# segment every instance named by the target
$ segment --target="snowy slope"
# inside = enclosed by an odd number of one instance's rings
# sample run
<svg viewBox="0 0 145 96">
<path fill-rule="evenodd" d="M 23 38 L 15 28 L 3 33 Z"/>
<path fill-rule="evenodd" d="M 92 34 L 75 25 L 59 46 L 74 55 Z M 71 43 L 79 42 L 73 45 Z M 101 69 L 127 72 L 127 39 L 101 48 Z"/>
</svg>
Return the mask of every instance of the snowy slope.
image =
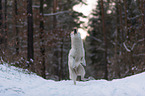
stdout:
<svg viewBox="0 0 145 96">
<path fill-rule="evenodd" d="M 0 96 L 145 96 L 145 73 L 143 73 L 125 78 L 123 79 L 117 79 L 112 81 L 100 80 L 93 80 L 85 82 L 77 82 L 77 85 L 73 85 L 73 83 L 71 80 L 63 81 L 56 81 L 58 82 L 51 80 L 45 80 L 42 78 L 34 74 L 29 75 L 24 72 L 22 72 L 22 69 L 14 68 L 16 67 L 9 67 L 6 65 L 0 65 Z"/>
</svg>

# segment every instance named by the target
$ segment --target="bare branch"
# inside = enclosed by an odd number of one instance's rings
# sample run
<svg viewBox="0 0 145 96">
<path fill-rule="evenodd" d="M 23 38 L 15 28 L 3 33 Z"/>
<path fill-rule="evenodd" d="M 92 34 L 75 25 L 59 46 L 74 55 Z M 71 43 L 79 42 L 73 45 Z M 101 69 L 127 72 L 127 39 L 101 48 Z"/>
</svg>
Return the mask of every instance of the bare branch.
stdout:
<svg viewBox="0 0 145 96">
<path fill-rule="evenodd" d="M 131 50 L 127 48 L 127 47 L 125 43 L 125 41 L 123 44 L 127 52 L 131 52 Z"/>
<path fill-rule="evenodd" d="M 145 54 L 133 54 L 133 56 L 145 56 Z"/>
<path fill-rule="evenodd" d="M 61 11 L 59 12 L 47 14 L 44 14 L 44 16 L 51 16 L 61 14 L 67 13 L 71 13 L 71 11 Z"/>
<path fill-rule="evenodd" d="M 36 8 L 40 8 L 40 6 L 38 5 L 34 5 L 31 7 Z"/>
<path fill-rule="evenodd" d="M 91 38 L 101 43 L 103 41 L 93 36 L 88 36 Z"/>
<path fill-rule="evenodd" d="M 143 42 L 145 39 L 145 38 L 143 38 L 139 40 L 132 45 L 131 49 L 127 48 L 126 43 L 125 45 L 125 41 L 123 44 L 125 48 L 127 51 L 128 52 L 130 52 L 135 49 L 133 48 L 138 44 L 136 43 Z"/>
</svg>

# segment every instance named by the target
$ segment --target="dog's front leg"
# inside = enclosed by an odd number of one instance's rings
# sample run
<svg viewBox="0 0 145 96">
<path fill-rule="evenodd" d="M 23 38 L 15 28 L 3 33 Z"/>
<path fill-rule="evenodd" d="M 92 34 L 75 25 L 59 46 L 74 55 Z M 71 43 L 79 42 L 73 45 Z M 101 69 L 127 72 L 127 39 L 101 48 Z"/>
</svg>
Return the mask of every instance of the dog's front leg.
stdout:
<svg viewBox="0 0 145 96">
<path fill-rule="evenodd" d="M 76 83 L 77 75 L 75 71 L 73 69 L 72 74 L 72 80 L 74 81 L 74 85 L 76 85 Z"/>
<path fill-rule="evenodd" d="M 86 62 L 83 56 L 81 59 L 81 64 L 85 66 L 86 66 Z"/>
<path fill-rule="evenodd" d="M 75 58 L 72 56 L 69 57 L 70 66 L 73 68 L 75 68 Z"/>
</svg>

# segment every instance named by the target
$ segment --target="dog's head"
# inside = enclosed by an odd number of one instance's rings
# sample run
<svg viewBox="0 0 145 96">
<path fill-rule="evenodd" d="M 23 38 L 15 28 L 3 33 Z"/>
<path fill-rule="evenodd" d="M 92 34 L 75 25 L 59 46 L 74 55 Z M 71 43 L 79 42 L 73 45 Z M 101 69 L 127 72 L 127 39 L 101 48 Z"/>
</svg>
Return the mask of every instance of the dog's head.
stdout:
<svg viewBox="0 0 145 96">
<path fill-rule="evenodd" d="M 71 31 L 71 37 L 72 39 L 75 38 L 73 39 L 81 38 L 81 36 L 79 32 L 78 33 L 76 27 L 72 33 Z"/>
<path fill-rule="evenodd" d="M 74 34 L 77 34 L 77 29 L 74 29 Z"/>
</svg>

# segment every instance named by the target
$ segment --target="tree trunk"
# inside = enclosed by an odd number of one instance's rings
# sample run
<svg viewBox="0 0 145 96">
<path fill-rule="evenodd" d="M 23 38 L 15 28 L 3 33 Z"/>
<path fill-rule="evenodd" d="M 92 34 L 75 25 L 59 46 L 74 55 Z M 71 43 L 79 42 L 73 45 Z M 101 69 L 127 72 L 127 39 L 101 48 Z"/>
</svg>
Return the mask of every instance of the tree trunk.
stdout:
<svg viewBox="0 0 145 96">
<path fill-rule="evenodd" d="M 143 29 L 144 31 L 143 32 L 144 32 L 144 38 L 145 38 L 145 0 L 143 2 L 144 5 L 143 5 L 143 10 L 144 10 L 144 20 L 143 20 L 143 24 L 144 26 L 143 26 Z M 145 45 L 145 42 L 144 42 L 144 45 Z M 145 41 L 145 40 L 144 40 Z"/>
<path fill-rule="evenodd" d="M 59 67 L 60 67 L 59 70 L 60 68 L 59 73 L 59 77 L 61 81 L 63 78 L 63 70 L 62 72 L 63 68 L 63 51 L 64 47 L 63 49 L 64 45 L 64 41 L 62 37 L 61 43 L 62 41 L 61 46 L 61 63 Z"/>
<path fill-rule="evenodd" d="M 53 13 L 56 13 L 57 7 L 57 0 L 54 0 L 53 3 Z M 53 29 L 57 28 L 56 27 L 57 22 L 56 17 L 56 15 L 53 15 Z"/>
<path fill-rule="evenodd" d="M 143 6 L 143 8 L 142 9 L 144 14 L 143 19 L 143 26 L 144 38 L 145 38 L 145 0 L 142 0 L 143 4 L 142 2 Z M 145 40 L 144 41 L 144 54 L 145 52 Z M 144 57 L 144 65 L 145 63 L 145 55 Z"/>
<path fill-rule="evenodd" d="M 45 69 L 46 71 L 45 64 L 45 50 L 44 37 L 44 25 L 43 18 L 44 20 L 43 16 L 44 12 L 43 14 L 43 2 L 45 1 L 41 0 L 40 1 L 40 38 L 41 42 L 40 46 L 40 50 L 42 58 L 42 77 L 45 78 L 46 78 Z"/>
<path fill-rule="evenodd" d="M 116 71 L 115 69 L 116 72 L 115 72 L 118 78 L 119 76 L 119 79 L 121 75 L 120 74 L 120 64 L 118 62 L 118 53 L 117 55 L 118 51 L 118 34 L 120 30 L 119 25 L 118 23 L 120 18 L 119 17 L 119 4 L 118 0 L 116 2 L 116 30 L 115 43 L 115 61 L 116 65 L 115 63 L 116 69 L 115 67 Z"/>
<path fill-rule="evenodd" d="M 5 49 L 7 46 L 7 28 L 6 23 L 7 19 L 6 21 L 7 17 L 7 0 L 6 0 L 3 2 L 2 3 L 3 0 L 0 0 L 0 44 L 2 44 L 3 42 Z M 3 4 L 4 2 L 4 6 Z"/>
<path fill-rule="evenodd" d="M 119 0 L 119 5 L 118 3 L 119 8 L 118 6 L 119 10 L 119 18 L 120 26 L 121 38 L 121 52 L 120 52 L 122 56 L 123 50 L 123 42 L 124 38 L 123 33 L 123 28 L 122 17 L 122 13 L 121 0 Z"/>
<path fill-rule="evenodd" d="M 104 5 L 103 7 L 104 3 L 103 5 L 103 0 L 101 0 L 101 4 L 102 18 L 102 24 L 104 37 L 105 51 L 105 55 L 104 53 L 105 57 L 104 60 L 105 58 L 105 77 L 104 77 L 107 81 L 108 79 L 108 68 L 107 55 L 107 40 L 106 35 L 105 24 L 104 11 Z"/>
<path fill-rule="evenodd" d="M 5 15 L 4 13 L 5 21 L 4 27 L 5 29 L 5 33 L 7 37 L 7 0 L 5 0 L 5 10 L 4 11 Z"/>
<path fill-rule="evenodd" d="M 128 35 L 128 30 L 127 17 L 127 2 L 128 1 L 124 0 L 125 12 L 125 30 L 126 38 Z"/>
<path fill-rule="evenodd" d="M 32 0 L 27 0 L 27 20 L 28 26 L 27 24 L 28 28 L 27 31 L 28 29 L 27 36 L 27 45 L 28 43 L 27 49 L 28 53 L 27 54 L 27 58 L 30 63 L 30 65 L 28 65 L 29 68 L 31 64 L 32 65 L 32 60 L 34 59 L 34 55 L 33 42 L 33 19 L 32 6 Z"/>
<path fill-rule="evenodd" d="M 1 29 L 3 29 L 2 24 L 2 18 L 3 20 L 2 15 L 2 0 L 0 0 L 0 44 L 4 43 L 3 42 L 3 38 L 2 35 L 3 30 Z"/>
<path fill-rule="evenodd" d="M 15 25 L 16 37 L 16 53 L 18 56 L 19 52 L 19 34 L 17 24 L 17 19 L 18 13 L 17 4 L 17 0 L 15 0 L 14 3 L 14 12 L 15 16 L 14 14 L 15 21 Z"/>
</svg>

